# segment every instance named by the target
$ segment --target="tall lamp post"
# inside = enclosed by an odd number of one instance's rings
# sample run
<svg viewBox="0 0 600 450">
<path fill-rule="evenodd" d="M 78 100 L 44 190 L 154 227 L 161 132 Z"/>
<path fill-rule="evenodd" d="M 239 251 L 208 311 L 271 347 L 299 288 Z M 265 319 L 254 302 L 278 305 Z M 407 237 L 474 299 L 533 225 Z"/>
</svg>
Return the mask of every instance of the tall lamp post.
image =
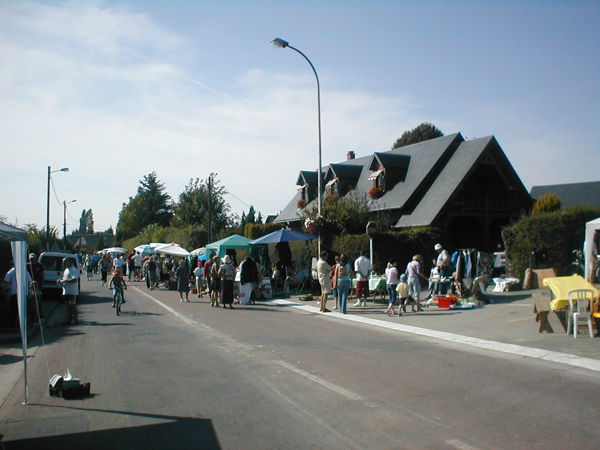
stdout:
<svg viewBox="0 0 600 450">
<path fill-rule="evenodd" d="M 51 170 L 51 166 L 48 166 L 47 171 L 47 204 L 46 239 L 46 250 L 49 251 L 50 249 L 50 243 L 49 245 L 50 239 L 50 190 L 51 174 L 57 172 L 67 172 L 70 170 L 67 167 L 55 170 Z"/>
<path fill-rule="evenodd" d="M 66 216 L 67 204 L 70 204 L 75 202 L 78 200 L 74 200 L 67 202 L 63 200 L 63 246 L 66 251 Z"/>
<path fill-rule="evenodd" d="M 289 42 L 279 38 L 276 38 L 270 42 L 273 45 L 280 48 L 289 48 L 295 51 L 303 57 L 308 63 L 312 69 L 316 78 L 317 86 L 317 96 L 318 118 L 318 187 L 318 215 L 320 218 L 322 211 L 322 160 L 321 137 L 321 121 L 320 98 L 320 85 L 317 71 L 312 63 L 306 55 L 296 48 L 290 45 Z"/>
</svg>

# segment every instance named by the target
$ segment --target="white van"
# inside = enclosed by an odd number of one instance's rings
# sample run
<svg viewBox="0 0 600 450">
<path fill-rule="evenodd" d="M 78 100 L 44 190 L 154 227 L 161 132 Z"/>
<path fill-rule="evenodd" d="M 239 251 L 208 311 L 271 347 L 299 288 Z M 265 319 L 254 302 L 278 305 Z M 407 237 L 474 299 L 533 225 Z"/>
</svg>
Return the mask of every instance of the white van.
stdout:
<svg viewBox="0 0 600 450">
<path fill-rule="evenodd" d="M 80 275 L 81 274 L 79 259 L 77 255 L 68 253 L 52 252 L 44 252 L 39 257 L 39 262 L 43 267 L 44 271 L 44 275 L 42 289 L 45 290 L 62 290 L 62 285 L 57 283 L 57 280 L 62 278 L 65 268 L 62 262 L 64 258 L 72 259 Z"/>
</svg>

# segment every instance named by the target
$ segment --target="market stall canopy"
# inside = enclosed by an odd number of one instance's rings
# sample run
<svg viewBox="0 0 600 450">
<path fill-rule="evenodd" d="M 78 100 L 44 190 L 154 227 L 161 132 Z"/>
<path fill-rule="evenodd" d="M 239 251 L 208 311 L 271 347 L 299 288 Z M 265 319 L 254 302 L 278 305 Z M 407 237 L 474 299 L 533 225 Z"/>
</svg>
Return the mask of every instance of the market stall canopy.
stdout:
<svg viewBox="0 0 600 450">
<path fill-rule="evenodd" d="M 596 233 L 600 233 L 600 218 L 596 219 L 586 223 L 585 238 L 584 245 L 585 267 L 585 279 L 590 281 L 594 261 L 595 257 L 598 253 L 598 249 L 596 248 L 595 235 Z M 599 280 L 594 280 L 597 282 Z"/>
<path fill-rule="evenodd" d="M 554 299 L 550 301 L 550 308 L 554 311 L 564 309 L 569 306 L 568 295 L 570 291 L 578 289 L 589 289 L 593 291 L 596 299 L 600 293 L 600 292 L 595 286 L 588 282 L 582 277 L 578 275 L 571 275 L 573 276 L 555 277 L 545 278 L 543 281 L 544 286 L 547 286 L 552 292 Z"/>
<path fill-rule="evenodd" d="M 148 244 L 143 244 L 145 245 L 140 245 L 134 248 L 135 251 L 138 252 L 143 255 L 150 255 L 155 253 L 155 248 L 152 246 Z"/>
<path fill-rule="evenodd" d="M 247 249 L 251 247 L 250 242 L 252 240 L 239 235 L 236 234 L 210 244 L 207 244 L 205 248 L 208 250 L 215 250 L 218 256 L 221 257 L 225 255 L 227 249 Z"/>
<path fill-rule="evenodd" d="M 317 239 L 317 236 L 297 231 L 282 228 L 282 229 L 273 232 L 254 240 L 249 243 L 253 245 L 286 242 L 292 241 L 309 240 Z"/>
<path fill-rule="evenodd" d="M 191 251 L 190 253 L 192 256 L 196 256 L 207 253 L 206 252 L 206 248 L 204 247 L 200 247 L 202 248 L 198 248 Z"/>
<path fill-rule="evenodd" d="M 174 256 L 188 256 L 191 254 L 187 250 L 183 248 L 179 245 L 175 243 L 169 243 L 171 244 L 166 244 L 156 247 L 155 248 L 155 252 L 161 254 L 169 255 Z"/>
<path fill-rule="evenodd" d="M 109 247 L 111 248 L 106 248 L 100 251 L 99 253 L 118 253 L 123 254 L 128 253 L 128 250 L 124 248 L 118 247 Z"/>
<path fill-rule="evenodd" d="M 27 233 L 23 230 L 0 221 L 0 240 L 5 241 L 25 241 Z"/>
</svg>

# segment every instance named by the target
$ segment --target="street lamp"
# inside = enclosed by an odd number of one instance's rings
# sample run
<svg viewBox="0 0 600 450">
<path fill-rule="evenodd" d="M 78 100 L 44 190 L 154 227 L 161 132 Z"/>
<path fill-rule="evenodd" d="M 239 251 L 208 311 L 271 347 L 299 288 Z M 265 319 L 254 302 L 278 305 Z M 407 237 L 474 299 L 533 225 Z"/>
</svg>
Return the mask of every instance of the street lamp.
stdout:
<svg viewBox="0 0 600 450">
<path fill-rule="evenodd" d="M 300 54 L 308 63 L 312 69 L 316 78 L 317 86 L 317 95 L 318 117 L 318 142 L 319 146 L 318 161 L 318 215 L 320 218 L 322 211 L 322 160 L 321 137 L 321 122 L 320 99 L 320 85 L 318 75 L 316 70 L 312 63 L 306 55 L 296 48 L 290 45 L 289 42 L 279 38 L 276 38 L 270 42 L 273 46 L 281 48 L 289 48 Z"/>
<path fill-rule="evenodd" d="M 67 204 L 70 204 L 75 202 L 78 200 L 74 200 L 67 202 L 63 200 L 63 246 L 66 251 L 66 214 Z"/>
<path fill-rule="evenodd" d="M 50 188 L 51 174 L 57 172 L 67 172 L 70 170 L 67 167 L 55 170 L 51 170 L 51 166 L 48 166 L 47 177 L 47 210 L 46 233 L 46 250 L 49 251 L 50 249 L 50 243 L 49 245 L 50 239 Z"/>
</svg>

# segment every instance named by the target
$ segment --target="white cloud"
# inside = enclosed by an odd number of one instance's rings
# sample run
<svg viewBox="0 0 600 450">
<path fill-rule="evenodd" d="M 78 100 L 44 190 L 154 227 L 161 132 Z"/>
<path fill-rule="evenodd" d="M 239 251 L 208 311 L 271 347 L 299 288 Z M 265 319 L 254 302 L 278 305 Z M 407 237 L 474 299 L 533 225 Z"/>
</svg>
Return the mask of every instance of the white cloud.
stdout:
<svg viewBox="0 0 600 450">
<path fill-rule="evenodd" d="M 98 4 L 69 4 L 52 6 L 29 3 L 4 13 L 3 23 L 10 25 L 11 35 L 4 34 L 0 51 L 2 59 L 10 62 L 2 70 L 0 81 L 0 114 L 6 118 L 0 128 L 8 155 L 6 159 L 16 177 L 4 181 L 19 184 L 19 174 L 45 171 L 46 165 L 71 167 L 70 173 L 55 176 L 59 196 L 78 197 L 78 203 L 71 208 L 93 208 L 99 229 L 115 223 L 122 202 L 135 193 L 139 178 L 155 170 L 175 199 L 190 177 L 206 178 L 213 170 L 235 196 L 266 214 L 279 212 L 293 194 L 296 175 L 300 169 L 315 169 L 317 164 L 316 84 L 311 76 L 268 73 L 252 68 L 232 79 L 233 88 L 239 93 L 235 99 L 186 74 L 185 68 L 177 64 L 177 48 L 184 52 L 185 44 L 179 37 L 163 30 L 143 15 L 105 8 Z M 401 100 L 375 97 L 367 93 L 336 91 L 332 77 L 326 93 L 322 93 L 323 164 L 343 159 L 349 148 L 365 151 L 388 149 L 403 121 L 410 122 L 408 115 L 397 114 L 404 108 Z M 43 223 L 44 208 L 39 193 L 45 191 L 45 176 L 39 175 L 34 192 L 24 192 L 33 208 L 27 212 L 17 200 L 8 205 L 8 215 L 19 217 L 21 221 Z M 53 207 L 52 223 L 60 222 L 60 208 Z M 231 197 L 232 208 L 238 211 L 246 207 Z M 125 54 L 152 54 L 127 60 Z"/>
</svg>

